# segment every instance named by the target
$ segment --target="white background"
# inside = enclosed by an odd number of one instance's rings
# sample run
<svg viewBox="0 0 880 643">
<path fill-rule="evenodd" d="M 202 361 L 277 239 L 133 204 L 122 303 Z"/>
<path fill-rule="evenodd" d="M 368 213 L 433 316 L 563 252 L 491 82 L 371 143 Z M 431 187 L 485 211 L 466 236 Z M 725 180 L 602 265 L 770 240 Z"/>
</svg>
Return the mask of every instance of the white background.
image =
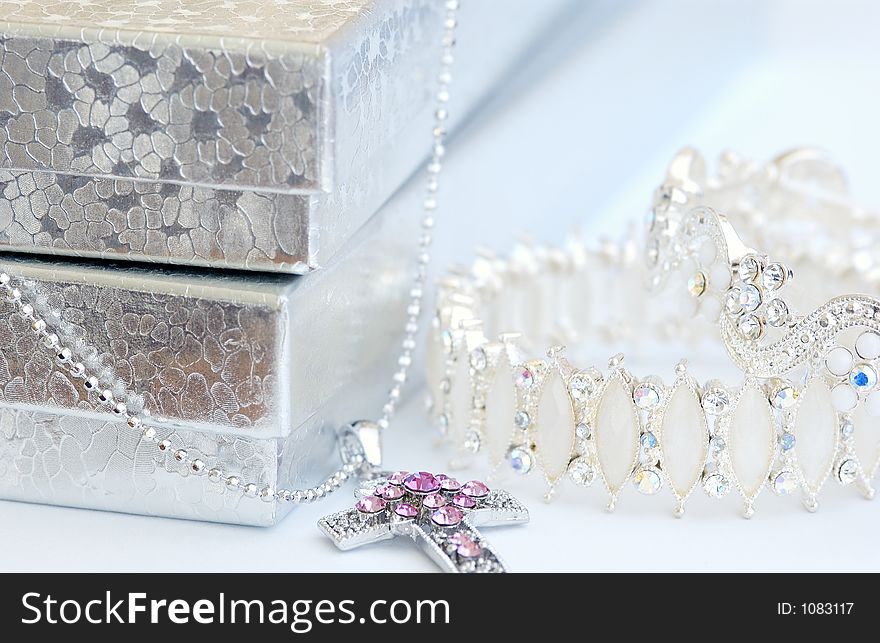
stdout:
<svg viewBox="0 0 880 643">
<path fill-rule="evenodd" d="M 567 22 L 519 65 L 520 75 L 450 142 L 437 242 L 438 266 L 467 261 L 478 243 L 503 251 L 522 233 L 547 242 L 558 241 L 577 224 L 588 233 L 616 235 L 631 218 L 641 216 L 670 156 L 684 144 L 696 145 L 714 159 L 722 149 L 733 148 L 750 157 L 766 158 L 792 145 L 815 144 L 827 149 L 848 171 L 856 197 L 880 205 L 880 184 L 877 180 L 880 106 L 880 4 L 871 2 L 668 0 L 663 2 L 596 2 L 583 19 Z M 530 503 L 532 525 L 492 530 L 490 536 L 512 568 L 519 571 L 677 571 L 880 570 L 880 505 L 861 500 L 854 490 L 828 486 L 818 515 L 807 514 L 796 501 L 762 494 L 753 521 L 740 519 L 734 497 L 712 503 L 700 493 L 693 498 L 683 521 L 671 518 L 671 498 L 624 493 L 615 514 L 604 513 L 601 490 L 564 487 L 553 504 L 542 503 L 540 480 L 536 476 L 506 481 L 506 486 Z M 320 516 L 348 505 L 352 498 L 344 492 L 330 501 L 298 510 L 278 527 L 266 530 L 0 502 L 0 568 L 9 571 L 66 570 L 97 571 L 428 571 L 434 568 L 409 542 L 386 543 L 340 555 L 314 526 Z M 420 402 L 412 399 L 390 432 L 387 461 L 392 466 L 443 469 L 447 453 L 430 445 Z"/>
</svg>

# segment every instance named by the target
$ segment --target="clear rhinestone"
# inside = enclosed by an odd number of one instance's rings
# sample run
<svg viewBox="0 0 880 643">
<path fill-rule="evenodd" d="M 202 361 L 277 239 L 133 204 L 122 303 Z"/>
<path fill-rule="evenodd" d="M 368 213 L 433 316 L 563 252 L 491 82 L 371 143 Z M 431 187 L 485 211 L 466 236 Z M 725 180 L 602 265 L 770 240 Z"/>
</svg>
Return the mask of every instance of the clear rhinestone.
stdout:
<svg viewBox="0 0 880 643">
<path fill-rule="evenodd" d="M 743 258 L 738 267 L 738 274 L 740 279 L 745 282 L 751 282 L 755 280 L 761 271 L 761 264 L 757 258 L 753 256 L 747 256 Z"/>
<path fill-rule="evenodd" d="M 780 445 L 783 451 L 789 451 L 795 447 L 796 443 L 796 439 L 795 435 L 791 433 L 786 431 L 782 435 L 780 439 Z"/>
<path fill-rule="evenodd" d="M 533 458 L 531 453 L 528 449 L 518 446 L 514 446 L 509 449 L 507 453 L 507 460 L 511 468 L 517 473 L 524 475 L 530 471 L 533 465 Z"/>
<path fill-rule="evenodd" d="M 645 224 L 646 232 L 650 234 L 653 230 L 656 224 L 657 220 L 657 213 L 652 209 L 647 212 L 645 216 Z"/>
<path fill-rule="evenodd" d="M 743 337 L 750 340 L 758 339 L 762 333 L 762 327 L 760 319 L 754 315 L 747 315 L 741 319 L 738 325 L 738 328 Z"/>
<path fill-rule="evenodd" d="M 640 469 L 633 478 L 633 484 L 639 492 L 645 495 L 652 495 L 658 492 L 661 486 L 661 478 L 657 471 L 653 469 Z"/>
<path fill-rule="evenodd" d="M 577 401 L 585 401 L 593 391 L 593 384 L 587 376 L 581 374 L 577 374 L 573 376 L 569 382 L 569 390 L 573 399 Z"/>
<path fill-rule="evenodd" d="M 793 386 L 785 384 L 779 387 L 774 391 L 770 399 L 770 401 L 773 407 L 779 410 L 784 410 L 789 409 L 796 403 L 799 393 Z"/>
<path fill-rule="evenodd" d="M 648 384 L 641 384 L 635 388 L 633 395 L 633 399 L 637 407 L 644 410 L 649 410 L 655 408 L 660 402 L 660 394 L 655 386 Z"/>
<path fill-rule="evenodd" d="M 842 462 L 838 468 L 837 475 L 838 480 L 843 484 L 851 484 L 858 478 L 859 472 L 859 465 L 855 460 L 847 459 Z"/>
<path fill-rule="evenodd" d="M 770 290 L 775 290 L 783 286 L 788 275 L 787 269 L 781 263 L 771 263 L 764 269 L 762 276 L 762 282 L 765 289 Z"/>
<path fill-rule="evenodd" d="M 730 402 L 729 394 L 726 390 L 718 388 L 714 388 L 707 391 L 702 398 L 702 405 L 705 411 L 711 415 L 723 415 L 728 410 Z"/>
<path fill-rule="evenodd" d="M 824 329 L 830 328 L 836 324 L 836 318 L 832 312 L 826 312 L 819 317 L 818 322 L 819 326 Z"/>
<path fill-rule="evenodd" d="M 751 284 L 744 284 L 739 287 L 739 302 L 742 309 L 747 312 L 755 311 L 761 305 L 761 294 L 757 287 Z"/>
<path fill-rule="evenodd" d="M 872 390 L 877 384 L 878 378 L 877 373 L 874 368 L 867 364 L 859 364 L 852 369 L 849 375 L 849 381 L 852 387 L 860 392 Z"/>
<path fill-rule="evenodd" d="M 841 425 L 841 434 L 843 438 L 848 438 L 852 436 L 854 432 L 854 424 L 849 420 L 845 420 Z"/>
<path fill-rule="evenodd" d="M 727 292 L 725 298 L 725 309 L 727 313 L 733 316 L 739 315 L 744 311 L 740 300 L 741 288 L 738 286 L 732 286 Z"/>
<path fill-rule="evenodd" d="M 591 428 L 587 423 L 581 422 L 576 425 L 575 431 L 576 437 L 580 440 L 586 440 L 590 439 L 591 435 Z"/>
<path fill-rule="evenodd" d="M 698 271 L 689 278 L 687 285 L 689 293 L 694 297 L 699 297 L 706 291 L 707 285 L 707 279 L 704 273 Z"/>
<path fill-rule="evenodd" d="M 658 447 L 658 442 L 655 435 L 650 432 L 641 433 L 640 440 L 639 461 L 643 466 L 650 467 L 656 466 L 659 462 L 660 458 L 660 451 Z"/>
<path fill-rule="evenodd" d="M 448 433 L 449 423 L 449 417 L 445 414 L 441 414 L 437 420 L 437 424 L 438 430 L 441 435 L 445 435 Z"/>
<path fill-rule="evenodd" d="M 571 480 L 576 484 L 583 486 L 589 486 L 596 480 L 596 471 L 594 466 L 585 458 L 576 458 L 569 463 L 568 470 L 568 474 Z"/>
<path fill-rule="evenodd" d="M 533 384 L 534 380 L 532 372 L 527 368 L 521 368 L 517 370 L 515 378 L 515 383 L 518 388 L 529 388 Z"/>
<path fill-rule="evenodd" d="M 720 498 L 726 495 L 730 491 L 731 487 L 730 483 L 726 477 L 720 473 L 715 472 L 707 475 L 703 478 L 702 485 L 706 493 L 713 498 Z"/>
<path fill-rule="evenodd" d="M 531 419 L 528 413 L 524 411 L 518 411 L 514 417 L 514 422 L 516 426 L 520 429 L 524 430 L 528 428 L 530 424 Z"/>
<path fill-rule="evenodd" d="M 797 491 L 799 484 L 797 476 L 793 471 L 785 470 L 778 473 L 773 479 L 773 490 L 778 495 L 789 495 Z"/>
<path fill-rule="evenodd" d="M 471 453 L 476 453 L 480 450 L 481 442 L 480 435 L 475 431 L 469 431 L 465 436 L 463 444 L 464 450 Z"/>
<path fill-rule="evenodd" d="M 726 448 L 726 443 L 724 439 L 719 436 L 716 436 L 710 439 L 709 446 L 709 451 L 712 456 L 715 457 L 719 456 Z"/>
<path fill-rule="evenodd" d="M 479 372 L 484 370 L 487 365 L 487 356 L 485 350 L 482 348 L 476 348 L 470 353 L 469 360 L 470 365 L 474 370 Z"/>
<path fill-rule="evenodd" d="M 785 325 L 788 319 L 788 308 L 784 301 L 780 299 L 773 299 L 768 305 L 766 311 L 766 320 L 769 325 L 775 327 L 781 327 Z"/>
</svg>

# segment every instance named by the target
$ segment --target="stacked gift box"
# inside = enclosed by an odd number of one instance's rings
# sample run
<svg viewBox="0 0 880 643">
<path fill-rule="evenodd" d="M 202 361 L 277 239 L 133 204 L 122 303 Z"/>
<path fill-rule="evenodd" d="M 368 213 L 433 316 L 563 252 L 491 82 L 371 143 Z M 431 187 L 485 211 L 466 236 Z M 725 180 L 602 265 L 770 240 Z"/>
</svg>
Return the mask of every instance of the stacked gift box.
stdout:
<svg viewBox="0 0 880 643">
<path fill-rule="evenodd" d="M 205 3 L 198 0 L 106 0 L 69 4 L 26 0 L 3 4 L 0 77 L 0 263 L 63 341 L 130 410 L 142 409 L 158 436 L 223 470 L 272 488 L 310 485 L 337 467 L 336 428 L 348 420 L 376 415 L 393 370 L 419 222 L 420 182 L 414 175 L 427 156 L 444 5 L 440 0 L 365 0 Z M 148 443 L 89 396 L 42 346 L 20 311 L 7 302 L 0 306 L 0 498 L 256 525 L 274 524 L 292 504 L 229 492 Z M 463 26 L 453 105 L 462 120 L 511 73 L 511 62 L 571 3 L 559 0 L 538 6 L 519 0 L 505 3 L 472 3 L 461 10 Z M 500 11 L 505 12 L 504 29 L 493 29 Z"/>
</svg>

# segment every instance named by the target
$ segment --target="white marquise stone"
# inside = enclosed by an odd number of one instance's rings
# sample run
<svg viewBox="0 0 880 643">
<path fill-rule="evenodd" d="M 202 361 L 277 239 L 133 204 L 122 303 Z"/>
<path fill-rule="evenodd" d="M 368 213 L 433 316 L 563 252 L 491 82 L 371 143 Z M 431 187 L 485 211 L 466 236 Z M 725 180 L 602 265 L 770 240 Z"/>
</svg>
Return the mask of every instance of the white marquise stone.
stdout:
<svg viewBox="0 0 880 643">
<path fill-rule="evenodd" d="M 514 418 L 516 411 L 516 394 L 512 372 L 512 366 L 503 350 L 496 367 L 493 379 L 486 394 L 485 407 L 484 442 L 488 451 L 490 463 L 493 467 L 499 465 L 504 459 L 513 437 L 515 430 Z"/>
<path fill-rule="evenodd" d="M 598 461 L 606 484 L 612 494 L 616 494 L 626 482 L 637 460 L 639 445 L 639 425 L 636 412 L 629 389 L 617 376 L 609 380 L 598 406 L 594 430 Z"/>
<path fill-rule="evenodd" d="M 698 395 L 689 385 L 681 384 L 674 390 L 663 416 L 659 441 L 663 456 L 663 467 L 674 493 L 680 499 L 687 497 L 701 476 L 706 461 L 708 449 L 708 429 Z"/>
<path fill-rule="evenodd" d="M 750 500 L 758 494 L 769 473 L 772 463 L 775 445 L 775 432 L 769 404 L 765 396 L 755 384 L 746 385 L 733 413 L 728 438 L 728 445 L 732 468 L 735 476 L 744 496 Z"/>
<path fill-rule="evenodd" d="M 837 415 L 832 405 L 830 389 L 820 377 L 812 379 L 800 397 L 800 402 L 794 424 L 793 430 L 796 440 L 795 453 L 808 490 L 812 493 L 817 493 L 831 471 L 837 446 L 839 433 Z"/>
<path fill-rule="evenodd" d="M 538 457 L 546 477 L 551 483 L 555 483 L 566 473 L 573 449 L 575 437 L 575 419 L 572 403 L 560 373 L 555 369 L 551 369 L 547 375 L 537 407 L 535 437 Z"/>
<path fill-rule="evenodd" d="M 464 438 L 470 425 L 473 402 L 472 387 L 469 362 L 467 351 L 459 354 L 454 368 L 449 395 L 449 435 L 454 445 L 459 446 L 464 442 Z"/>
<path fill-rule="evenodd" d="M 870 478 L 874 476 L 880 466 L 880 422 L 877 417 L 872 417 L 867 411 L 864 404 L 860 404 L 851 416 L 854 428 L 853 438 L 855 451 L 865 475 Z"/>
</svg>

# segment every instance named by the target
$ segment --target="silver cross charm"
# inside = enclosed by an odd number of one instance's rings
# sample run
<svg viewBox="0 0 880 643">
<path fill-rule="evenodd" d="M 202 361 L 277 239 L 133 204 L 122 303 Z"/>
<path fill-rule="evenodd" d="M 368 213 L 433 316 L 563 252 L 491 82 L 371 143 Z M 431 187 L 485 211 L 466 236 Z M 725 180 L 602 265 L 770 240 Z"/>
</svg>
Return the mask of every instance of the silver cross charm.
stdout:
<svg viewBox="0 0 880 643">
<path fill-rule="evenodd" d="M 397 472 L 379 474 L 367 481 L 359 493 L 360 498 L 354 508 L 324 517 L 317 524 L 339 549 L 344 550 L 401 536 L 410 536 L 444 571 L 462 573 L 485 572 L 505 572 L 506 568 L 494 550 L 475 527 L 505 524 L 519 524 L 529 522 L 529 513 L 525 506 L 505 491 L 490 490 L 480 481 L 462 483 L 443 474 Z"/>
</svg>

